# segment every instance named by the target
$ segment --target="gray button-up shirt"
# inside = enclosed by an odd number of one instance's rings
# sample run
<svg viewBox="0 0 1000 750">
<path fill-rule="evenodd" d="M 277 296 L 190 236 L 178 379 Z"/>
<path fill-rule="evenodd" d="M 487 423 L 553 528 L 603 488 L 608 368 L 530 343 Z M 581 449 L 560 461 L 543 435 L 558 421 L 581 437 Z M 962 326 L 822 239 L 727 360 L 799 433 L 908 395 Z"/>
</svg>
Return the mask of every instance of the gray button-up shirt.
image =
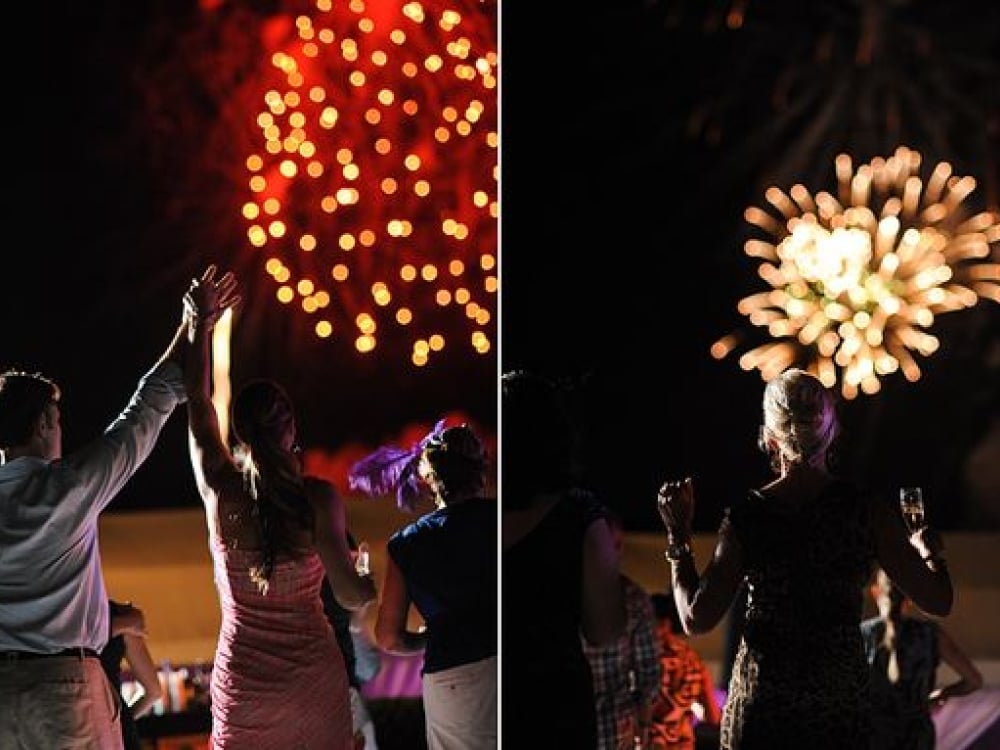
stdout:
<svg viewBox="0 0 1000 750">
<path fill-rule="evenodd" d="M 0 651 L 14 650 L 49 653 L 80 646 L 102 651 L 109 635 L 109 609 L 98 544 L 98 515 L 111 501 L 149 455 L 169 415 L 185 400 L 181 370 L 175 362 L 167 361 L 153 368 L 142 379 L 126 407 L 100 437 L 55 462 L 35 457 L 21 457 L 0 465 Z"/>
</svg>

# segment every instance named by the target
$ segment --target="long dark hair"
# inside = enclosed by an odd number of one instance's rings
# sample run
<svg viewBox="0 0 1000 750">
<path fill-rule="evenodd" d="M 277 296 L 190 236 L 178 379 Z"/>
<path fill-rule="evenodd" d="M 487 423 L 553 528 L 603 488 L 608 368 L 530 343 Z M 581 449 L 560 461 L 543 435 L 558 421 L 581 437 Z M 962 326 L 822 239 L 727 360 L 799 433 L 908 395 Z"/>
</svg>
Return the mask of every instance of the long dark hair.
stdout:
<svg viewBox="0 0 1000 750">
<path fill-rule="evenodd" d="M 313 532 L 315 520 L 315 513 L 306 495 L 304 480 L 298 456 L 284 447 L 283 442 L 295 427 L 295 415 L 291 401 L 284 389 L 273 380 L 260 379 L 248 382 L 235 397 L 232 410 L 232 424 L 234 436 L 239 443 L 236 450 L 244 473 L 246 485 L 254 502 L 252 512 L 257 521 L 261 539 L 261 563 L 250 568 L 251 577 L 263 593 L 267 593 L 268 583 L 278 555 L 294 556 L 299 550 L 302 531 Z"/>
</svg>

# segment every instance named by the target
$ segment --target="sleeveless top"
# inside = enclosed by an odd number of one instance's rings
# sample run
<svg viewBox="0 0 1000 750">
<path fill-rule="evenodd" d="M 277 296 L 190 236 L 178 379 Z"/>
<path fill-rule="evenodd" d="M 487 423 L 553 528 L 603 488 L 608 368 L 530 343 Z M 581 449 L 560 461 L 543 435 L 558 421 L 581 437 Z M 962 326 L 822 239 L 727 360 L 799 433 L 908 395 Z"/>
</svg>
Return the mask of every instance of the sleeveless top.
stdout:
<svg viewBox="0 0 1000 750">
<path fill-rule="evenodd" d="M 580 638 L 583 539 L 589 526 L 604 514 L 596 497 L 579 489 L 567 492 L 528 534 L 503 552 L 502 569 L 503 632 L 502 657 L 503 693 L 503 740 L 512 747 L 540 747 L 595 748 L 597 735 L 592 675 Z"/>
<path fill-rule="evenodd" d="M 744 581 L 748 593 L 742 635 L 735 661 L 721 728 L 721 748 L 753 749 L 808 748 L 812 750 L 867 747 L 869 729 L 868 670 L 859 629 L 863 606 L 863 592 L 874 564 L 875 550 L 869 496 L 848 481 L 833 479 L 818 497 L 796 506 L 751 491 L 744 501 L 729 509 L 719 534 L 733 534 L 743 549 Z"/>
<path fill-rule="evenodd" d="M 497 654 L 498 607 L 497 594 L 497 503 L 491 499 L 475 498 L 430 512 L 393 534 L 388 541 L 388 552 L 402 574 L 409 594 L 427 626 L 422 673 L 431 673 L 482 660 Z"/>
</svg>

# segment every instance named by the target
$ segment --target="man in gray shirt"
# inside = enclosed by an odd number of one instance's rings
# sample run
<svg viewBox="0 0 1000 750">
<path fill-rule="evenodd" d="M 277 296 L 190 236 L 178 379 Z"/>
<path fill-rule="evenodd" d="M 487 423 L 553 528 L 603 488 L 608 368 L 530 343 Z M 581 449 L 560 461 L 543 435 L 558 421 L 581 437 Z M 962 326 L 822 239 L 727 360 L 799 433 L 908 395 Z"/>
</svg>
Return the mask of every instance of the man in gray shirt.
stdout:
<svg viewBox="0 0 1000 750">
<path fill-rule="evenodd" d="M 105 675 L 98 657 L 109 636 L 109 612 L 98 543 L 98 517 L 151 452 L 168 417 L 185 400 L 180 359 L 186 346 L 189 321 L 186 313 L 164 354 L 142 378 L 127 405 L 99 437 L 63 457 L 58 384 L 43 375 L 12 370 L 0 375 L 0 646 L 0 746 L 36 750 L 116 750 L 122 746 L 118 698 Z"/>
</svg>

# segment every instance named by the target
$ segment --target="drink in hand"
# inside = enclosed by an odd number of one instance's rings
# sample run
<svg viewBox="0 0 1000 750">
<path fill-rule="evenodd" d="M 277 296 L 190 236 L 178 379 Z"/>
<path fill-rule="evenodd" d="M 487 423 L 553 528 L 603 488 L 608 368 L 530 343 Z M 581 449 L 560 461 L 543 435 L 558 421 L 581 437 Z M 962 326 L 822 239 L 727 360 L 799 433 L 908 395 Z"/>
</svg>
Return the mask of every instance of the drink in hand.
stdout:
<svg viewBox="0 0 1000 750">
<path fill-rule="evenodd" d="M 371 573 L 370 566 L 370 557 L 369 546 L 367 542 L 361 541 L 356 552 L 355 566 L 357 574 L 365 577 Z"/>
<path fill-rule="evenodd" d="M 910 533 L 912 534 L 925 526 L 924 515 L 924 505 L 922 495 L 922 491 L 920 487 L 905 487 L 900 489 L 900 506 L 903 518 Z"/>
</svg>

